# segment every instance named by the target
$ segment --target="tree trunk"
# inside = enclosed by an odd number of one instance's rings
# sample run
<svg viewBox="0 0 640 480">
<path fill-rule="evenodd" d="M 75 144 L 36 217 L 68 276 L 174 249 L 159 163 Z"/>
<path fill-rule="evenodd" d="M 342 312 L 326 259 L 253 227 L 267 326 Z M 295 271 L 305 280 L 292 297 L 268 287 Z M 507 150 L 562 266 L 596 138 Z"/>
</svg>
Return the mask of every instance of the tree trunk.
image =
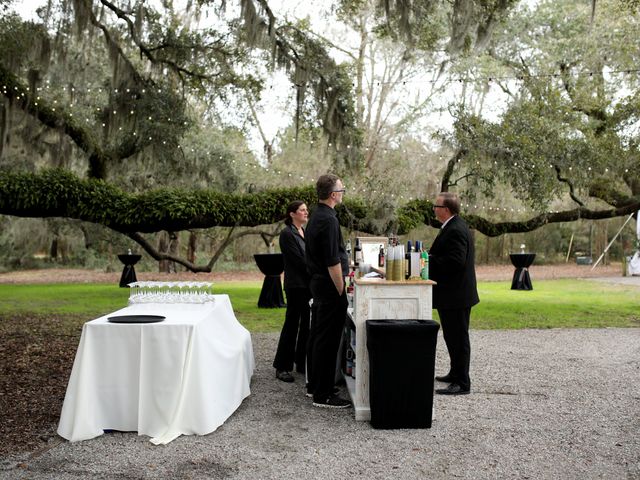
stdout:
<svg viewBox="0 0 640 480">
<path fill-rule="evenodd" d="M 594 261 L 604 252 L 606 247 L 608 244 L 608 229 L 607 222 L 601 222 L 598 224 L 596 224 L 596 228 L 594 238 Z M 609 262 L 608 254 L 605 254 L 601 262 L 602 265 L 607 265 Z"/>
<path fill-rule="evenodd" d="M 52 241 L 50 247 L 50 261 L 54 262 L 57 261 L 58 253 L 58 238 L 56 235 Z"/>
<path fill-rule="evenodd" d="M 484 258 L 484 263 L 489 265 L 490 261 L 490 244 L 491 238 L 489 237 L 485 237 L 485 241 Z"/>
<path fill-rule="evenodd" d="M 195 264 L 196 262 L 197 240 L 198 238 L 196 233 L 190 230 L 189 235 L 188 243 L 187 258 L 188 261 Z"/>
<path fill-rule="evenodd" d="M 165 231 L 161 231 L 158 235 L 158 251 L 161 253 L 167 253 L 169 245 L 169 234 Z M 157 263 L 159 263 L 159 273 L 169 273 L 169 268 L 170 260 L 161 260 Z"/>
<path fill-rule="evenodd" d="M 3 156 L 4 148 L 8 143 L 9 135 L 9 121 L 7 109 L 5 105 L 8 101 L 0 103 L 0 160 Z"/>
<path fill-rule="evenodd" d="M 85 225 L 81 224 L 80 227 L 81 232 L 82 230 L 84 241 L 84 245 L 87 250 L 93 247 L 94 240 L 93 239 L 89 230 Z"/>
<path fill-rule="evenodd" d="M 175 232 L 169 232 L 169 240 L 170 238 L 169 247 L 169 251 L 170 255 L 177 257 L 179 252 L 179 235 Z M 169 273 L 177 273 L 177 267 L 175 261 L 169 261 Z"/>
<path fill-rule="evenodd" d="M 66 238 L 61 238 L 58 242 L 58 250 L 60 258 L 62 262 L 62 263 L 66 263 L 68 261 L 69 257 L 69 249 L 68 242 L 64 239 Z"/>
</svg>

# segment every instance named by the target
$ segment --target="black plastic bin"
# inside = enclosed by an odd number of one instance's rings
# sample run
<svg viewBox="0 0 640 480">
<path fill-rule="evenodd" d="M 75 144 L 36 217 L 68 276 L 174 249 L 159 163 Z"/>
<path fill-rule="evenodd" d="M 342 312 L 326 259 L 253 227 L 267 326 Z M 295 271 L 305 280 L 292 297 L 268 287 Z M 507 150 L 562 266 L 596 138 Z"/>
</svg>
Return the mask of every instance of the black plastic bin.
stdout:
<svg viewBox="0 0 640 480">
<path fill-rule="evenodd" d="M 367 344 L 369 356 L 369 388 L 371 423 L 374 428 L 386 429 L 401 428 L 431 428 L 432 418 L 435 356 L 439 324 L 432 320 L 406 320 L 366 320 Z"/>
</svg>

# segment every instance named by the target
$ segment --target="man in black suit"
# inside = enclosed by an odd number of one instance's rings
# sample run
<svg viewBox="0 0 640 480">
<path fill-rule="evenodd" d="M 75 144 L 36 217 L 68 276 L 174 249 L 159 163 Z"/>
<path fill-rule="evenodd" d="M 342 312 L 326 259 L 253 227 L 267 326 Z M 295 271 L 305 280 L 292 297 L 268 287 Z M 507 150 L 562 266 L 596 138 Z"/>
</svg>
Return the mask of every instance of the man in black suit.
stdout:
<svg viewBox="0 0 640 480">
<path fill-rule="evenodd" d="M 440 319 L 443 335 L 450 356 L 450 369 L 447 375 L 437 376 L 436 380 L 451 384 L 447 388 L 437 389 L 435 393 L 449 395 L 470 394 L 470 380 L 469 373 L 470 355 L 469 324 L 471 308 L 479 302 L 474 265 L 474 240 L 466 223 L 459 217 L 460 203 L 458 196 L 450 192 L 443 192 L 438 195 L 434 206 L 435 216 L 443 224 L 429 251 L 429 260 L 430 278 L 436 282 L 433 291 L 433 306 L 437 309 Z"/>
</svg>

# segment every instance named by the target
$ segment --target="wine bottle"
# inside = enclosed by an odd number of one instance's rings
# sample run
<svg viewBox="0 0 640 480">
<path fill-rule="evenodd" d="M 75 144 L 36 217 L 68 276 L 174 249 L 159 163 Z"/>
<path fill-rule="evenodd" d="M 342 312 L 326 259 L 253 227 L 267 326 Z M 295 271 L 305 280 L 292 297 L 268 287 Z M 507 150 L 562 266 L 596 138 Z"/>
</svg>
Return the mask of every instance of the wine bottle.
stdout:
<svg viewBox="0 0 640 480">
<path fill-rule="evenodd" d="M 357 236 L 356 238 L 356 242 L 354 250 L 354 265 L 357 266 L 363 261 L 362 256 L 362 250 L 359 238 Z"/>
<path fill-rule="evenodd" d="M 383 245 L 381 245 L 380 248 L 378 258 L 378 264 L 379 268 L 383 268 L 385 265 L 385 254 Z"/>
</svg>

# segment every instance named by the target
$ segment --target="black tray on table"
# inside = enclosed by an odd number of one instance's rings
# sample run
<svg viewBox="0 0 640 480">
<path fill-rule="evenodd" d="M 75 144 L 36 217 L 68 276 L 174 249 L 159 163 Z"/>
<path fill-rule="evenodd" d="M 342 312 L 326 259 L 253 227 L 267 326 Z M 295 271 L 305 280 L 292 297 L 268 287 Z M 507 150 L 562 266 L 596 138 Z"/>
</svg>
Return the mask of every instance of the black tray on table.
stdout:
<svg viewBox="0 0 640 480">
<path fill-rule="evenodd" d="M 166 316 L 154 315 L 121 315 L 119 316 L 114 316 L 108 317 L 108 321 L 112 323 L 156 323 L 165 320 Z"/>
</svg>

